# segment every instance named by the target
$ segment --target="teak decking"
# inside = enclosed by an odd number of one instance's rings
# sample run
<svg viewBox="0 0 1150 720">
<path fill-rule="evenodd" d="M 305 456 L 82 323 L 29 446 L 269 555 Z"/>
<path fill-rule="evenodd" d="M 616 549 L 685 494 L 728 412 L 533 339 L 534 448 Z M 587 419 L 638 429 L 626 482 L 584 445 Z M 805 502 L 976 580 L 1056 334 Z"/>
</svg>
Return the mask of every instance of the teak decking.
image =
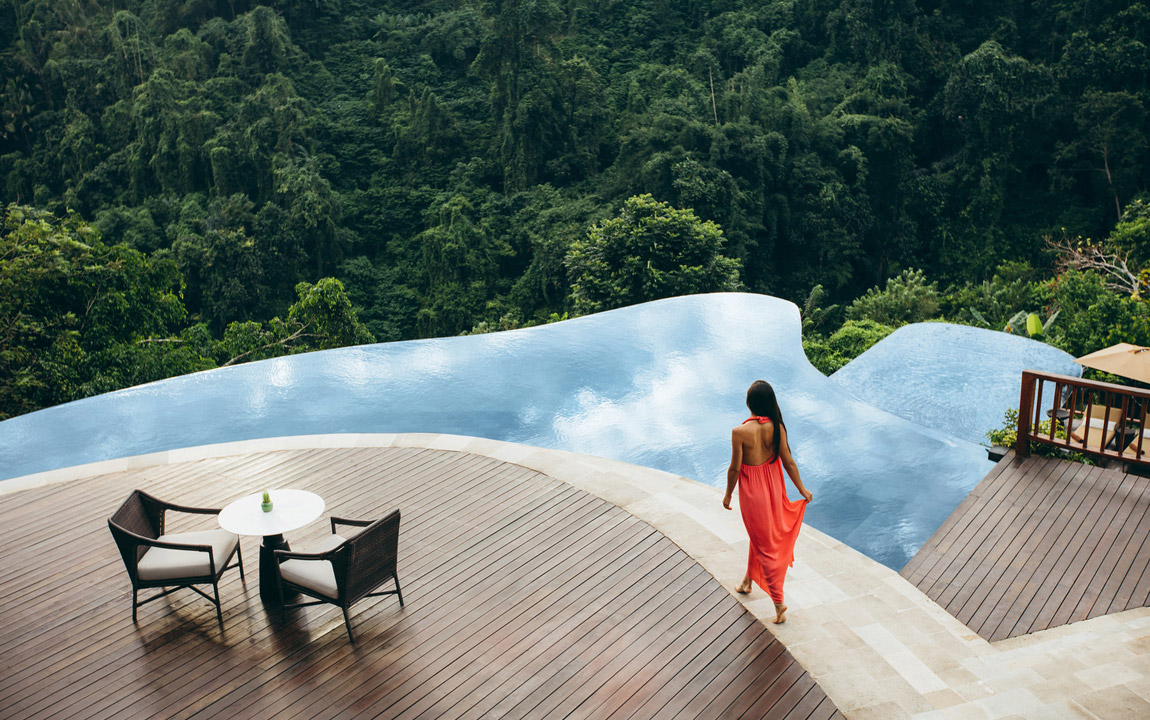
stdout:
<svg viewBox="0 0 1150 720">
<path fill-rule="evenodd" d="M 668 539 L 621 509 L 538 472 L 492 459 L 455 452 L 399 447 L 278 451 L 128 471 L 0 496 L 0 536 L 7 568 L 0 605 L 0 716 L 7 718 L 397 718 L 560 717 L 617 718 L 773 717 L 815 720 L 842 716 L 800 665 L 720 584 Z M 291 611 L 286 625 L 262 606 L 258 594 L 258 538 L 242 538 L 247 584 L 230 570 L 220 587 L 225 623 L 221 633 L 212 605 L 188 590 L 141 607 L 138 626 L 131 623 L 129 582 L 106 525 L 106 519 L 134 487 L 188 505 L 215 506 L 270 486 L 313 490 L 328 503 L 324 518 L 287 537 L 298 550 L 327 531 L 326 516 L 375 518 L 396 507 L 402 509 L 399 572 L 407 607 L 401 609 L 394 597 L 362 601 L 351 609 L 357 644 L 349 644 L 338 609 L 322 607 Z"/>
<path fill-rule="evenodd" d="M 1045 457 L 1016 458 L 1013 450 L 1003 458 L 901 571 L 903 576 L 982 637 L 992 641 L 1025 634 L 1110 613 L 1147 605 L 1150 583 L 1150 481 L 1145 477 Z"/>
</svg>

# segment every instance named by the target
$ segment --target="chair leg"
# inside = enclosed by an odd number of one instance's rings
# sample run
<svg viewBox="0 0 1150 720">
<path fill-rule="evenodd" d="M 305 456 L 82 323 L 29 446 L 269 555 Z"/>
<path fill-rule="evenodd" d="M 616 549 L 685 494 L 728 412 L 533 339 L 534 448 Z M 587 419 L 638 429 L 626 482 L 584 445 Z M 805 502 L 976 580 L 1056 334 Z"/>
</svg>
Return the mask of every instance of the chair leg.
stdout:
<svg viewBox="0 0 1150 720">
<path fill-rule="evenodd" d="M 137 589 L 133 586 L 132 611 L 132 619 L 133 623 L 137 623 L 137 609 L 138 605 L 137 600 Z"/>
<path fill-rule="evenodd" d="M 346 630 L 349 636 L 349 641 L 354 643 L 354 639 L 350 623 L 348 611 L 346 606 L 342 608 L 344 617 Z"/>
<path fill-rule="evenodd" d="M 398 596 L 399 604 L 403 607 L 404 603 L 400 586 L 397 573 L 393 573 L 393 579 L 395 583 L 396 587 L 396 592 Z"/>
<path fill-rule="evenodd" d="M 242 548 L 241 544 L 237 542 L 237 558 L 242 582 L 246 583 L 244 572 L 242 554 Z"/>
<path fill-rule="evenodd" d="M 221 606 L 218 590 L 218 581 L 213 583 L 213 586 L 215 598 L 215 603 L 217 611 L 217 619 L 222 629 L 223 625 Z"/>
</svg>

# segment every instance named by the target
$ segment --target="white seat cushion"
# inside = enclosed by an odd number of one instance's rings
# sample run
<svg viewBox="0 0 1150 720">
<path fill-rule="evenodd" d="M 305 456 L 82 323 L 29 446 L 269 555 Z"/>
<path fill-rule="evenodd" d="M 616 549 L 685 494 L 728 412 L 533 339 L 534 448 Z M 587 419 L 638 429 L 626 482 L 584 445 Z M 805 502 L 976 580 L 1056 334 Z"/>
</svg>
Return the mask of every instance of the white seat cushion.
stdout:
<svg viewBox="0 0 1150 720">
<path fill-rule="evenodd" d="M 329 560 L 313 560 L 291 559 L 280 563 L 279 570 L 283 579 L 288 582 L 314 591 L 333 600 L 338 600 L 338 589 L 333 567 Z M 346 541 L 344 537 L 334 534 L 325 538 L 314 546 L 298 551 L 309 553 L 321 553 L 334 549 Z"/>
<path fill-rule="evenodd" d="M 166 548 L 150 547 L 138 562 L 138 576 L 141 580 L 152 581 L 211 575 L 211 568 L 208 553 L 194 550 L 175 550 Z M 224 530 L 213 530 L 160 535 L 159 541 L 196 545 L 210 545 L 213 549 L 217 572 L 222 569 L 224 563 L 238 543 L 238 536 Z"/>
</svg>

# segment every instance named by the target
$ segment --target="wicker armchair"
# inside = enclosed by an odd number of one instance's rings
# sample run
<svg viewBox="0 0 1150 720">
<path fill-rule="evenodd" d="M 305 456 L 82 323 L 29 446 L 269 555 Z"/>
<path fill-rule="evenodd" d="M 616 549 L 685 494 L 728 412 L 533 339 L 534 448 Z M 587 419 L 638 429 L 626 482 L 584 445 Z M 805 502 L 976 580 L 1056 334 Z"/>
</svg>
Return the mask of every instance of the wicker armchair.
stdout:
<svg viewBox="0 0 1150 720">
<path fill-rule="evenodd" d="M 244 574 L 238 536 L 220 529 L 170 534 L 165 534 L 165 514 L 168 510 L 187 513 L 218 515 L 219 509 L 188 507 L 162 501 L 137 489 L 107 521 L 122 557 L 132 584 L 132 621 L 137 622 L 137 607 L 187 587 L 216 605 L 217 618 L 222 627 L 223 622 L 218 590 L 219 579 L 225 570 L 238 566 L 243 580 Z M 167 588 L 162 593 L 138 602 L 138 591 L 146 588 Z M 214 599 L 195 585 L 212 584 Z M 234 565 L 228 565 L 234 555 L 238 559 Z"/>
<path fill-rule="evenodd" d="M 348 613 L 349 606 L 362 598 L 396 594 L 401 608 L 403 600 L 397 573 L 397 562 L 400 510 L 395 510 L 377 521 L 361 521 L 331 517 L 332 534 L 310 552 L 275 550 L 278 584 L 286 622 L 286 609 L 322 604 L 333 604 L 341 607 L 350 642 L 354 641 Z M 336 524 L 363 527 L 361 531 L 348 539 L 336 534 Z M 293 593 L 301 593 L 317 600 L 308 602 L 287 604 L 286 598 Z M 371 592 L 390 579 L 395 581 L 394 591 Z"/>
</svg>

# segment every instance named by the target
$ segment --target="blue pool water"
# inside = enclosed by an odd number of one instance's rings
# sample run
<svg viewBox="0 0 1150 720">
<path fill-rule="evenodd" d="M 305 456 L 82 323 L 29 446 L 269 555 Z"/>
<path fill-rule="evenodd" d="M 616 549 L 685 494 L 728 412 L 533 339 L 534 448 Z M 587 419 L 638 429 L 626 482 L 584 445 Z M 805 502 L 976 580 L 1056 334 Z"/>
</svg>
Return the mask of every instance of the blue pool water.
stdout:
<svg viewBox="0 0 1150 720">
<path fill-rule="evenodd" d="M 809 523 L 894 569 L 900 568 L 991 467 L 983 447 L 968 438 L 893 414 L 813 369 L 802 352 L 798 309 L 790 302 L 759 295 L 730 293 L 674 298 L 539 327 L 496 334 L 380 344 L 299 355 L 178 377 L 54 407 L 0 423 L 0 479 L 89 462 L 182 447 L 265 437 L 327 433 L 430 432 L 478 436 L 603 456 L 664 470 L 721 487 L 730 453 L 730 428 L 746 418 L 745 390 L 753 379 L 766 379 L 776 387 L 798 466 L 816 497 L 806 514 Z M 1048 363 L 1009 344 L 994 358 L 1017 378 L 1023 367 L 1062 371 L 1061 357 Z M 975 391 L 957 396 L 952 412 L 979 412 L 986 401 Z M 973 362 L 964 371 L 976 379 L 986 370 Z M 978 330 L 993 344 L 1003 334 Z"/>
<path fill-rule="evenodd" d="M 1019 407 L 1020 371 L 1029 368 L 1079 377 L 1082 369 L 1069 354 L 1045 344 L 1015 335 L 944 323 L 918 323 L 900 328 L 831 376 L 834 381 L 863 401 L 911 421 L 972 442 L 986 443 L 986 431 L 1004 426 L 1005 409 Z M 1048 387 L 1040 401 L 1044 410 L 1052 406 L 1053 394 Z"/>
</svg>

